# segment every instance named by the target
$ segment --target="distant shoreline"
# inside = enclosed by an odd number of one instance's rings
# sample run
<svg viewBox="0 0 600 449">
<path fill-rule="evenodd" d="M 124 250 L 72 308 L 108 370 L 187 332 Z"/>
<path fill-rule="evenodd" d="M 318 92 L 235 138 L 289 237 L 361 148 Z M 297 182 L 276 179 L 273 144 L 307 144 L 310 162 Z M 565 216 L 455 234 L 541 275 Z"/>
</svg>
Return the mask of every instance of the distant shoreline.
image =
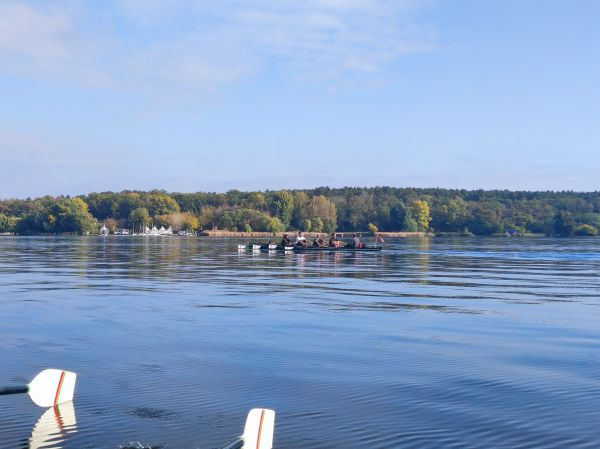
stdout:
<svg viewBox="0 0 600 449">
<path fill-rule="evenodd" d="M 419 189 L 384 187 L 370 188 L 351 187 L 335 189 L 323 187 L 315 189 L 242 192 L 235 190 L 220 194 L 206 192 L 186 193 L 169 193 L 162 191 L 131 191 L 92 193 L 75 197 L 45 197 L 21 200 L 16 199 L 0 200 L 0 232 L 13 232 L 24 235 L 69 233 L 92 234 L 101 231 L 164 233 L 182 231 L 195 233 L 202 229 L 217 229 L 230 231 L 204 232 L 204 236 L 227 236 L 247 238 L 279 236 L 286 230 L 292 229 L 325 234 L 341 228 L 340 235 L 350 232 L 382 232 L 382 236 L 393 237 L 498 235 L 517 236 L 529 235 L 594 236 L 600 232 L 600 192 L 539 192 L 475 191 L 443 189 Z"/>
<path fill-rule="evenodd" d="M 66 237 L 70 236 L 81 237 L 99 237 L 124 239 L 130 237 L 167 238 L 191 238 L 191 237 L 202 238 L 275 239 L 279 239 L 285 234 L 294 238 L 298 231 L 278 232 L 274 233 L 268 232 L 252 232 L 212 230 L 210 231 L 200 231 L 196 234 L 184 235 L 151 235 L 137 234 L 121 235 L 109 234 L 105 235 L 93 233 L 89 234 L 67 233 L 48 233 L 28 234 L 0 233 L 0 237 Z M 527 233 L 516 235 L 509 235 L 502 233 L 482 236 L 445 232 L 440 233 L 424 232 L 407 232 L 403 231 L 393 232 L 378 232 L 379 236 L 385 239 L 394 238 L 477 238 L 481 237 L 492 238 L 522 237 L 531 238 L 556 237 L 582 237 L 578 236 L 547 235 L 540 233 Z M 355 232 L 361 239 L 372 239 L 376 236 L 368 231 L 364 232 L 352 231 L 342 231 L 336 232 L 336 236 L 342 238 L 351 238 Z M 324 237 L 330 235 L 326 233 L 308 232 L 302 232 L 306 238 L 314 238 L 318 236 Z"/>
<path fill-rule="evenodd" d="M 281 237 L 285 234 L 291 236 L 296 235 L 298 231 L 268 232 L 250 232 L 236 231 L 214 230 L 199 231 L 199 236 L 206 237 L 235 237 L 258 238 Z M 411 232 L 397 231 L 395 232 L 381 232 L 378 234 L 382 237 L 400 237 L 404 238 L 411 237 L 424 237 L 434 235 L 423 232 Z M 364 236 L 375 236 L 369 231 L 362 232 L 358 231 L 340 231 L 335 234 L 340 237 L 351 237 L 353 233 Z M 328 233 L 322 232 L 303 232 L 304 236 L 308 238 L 313 238 L 319 236 L 329 235 Z"/>
</svg>

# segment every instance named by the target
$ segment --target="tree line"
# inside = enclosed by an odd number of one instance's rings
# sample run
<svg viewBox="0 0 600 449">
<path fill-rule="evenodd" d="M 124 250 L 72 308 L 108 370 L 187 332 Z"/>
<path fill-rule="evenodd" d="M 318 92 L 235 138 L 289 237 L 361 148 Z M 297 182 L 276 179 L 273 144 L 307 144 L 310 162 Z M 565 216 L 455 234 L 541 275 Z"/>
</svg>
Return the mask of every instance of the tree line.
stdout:
<svg viewBox="0 0 600 449">
<path fill-rule="evenodd" d="M 66 196 L 0 200 L 0 232 L 15 232 L 21 234 L 60 233 L 92 233 L 97 231 L 98 222 L 113 228 L 120 227 L 138 229 L 144 226 L 170 226 L 177 230 L 221 229 L 225 230 L 277 232 L 294 229 L 319 232 L 376 230 L 383 231 L 421 231 L 470 235 L 490 235 L 502 233 L 539 233 L 555 235 L 596 235 L 600 226 L 600 192 L 544 192 L 401 188 L 385 187 L 363 188 L 358 187 L 336 188 L 321 187 L 316 189 L 242 192 L 236 189 L 223 193 L 169 193 L 159 190 L 92 193 L 75 197 Z"/>
</svg>

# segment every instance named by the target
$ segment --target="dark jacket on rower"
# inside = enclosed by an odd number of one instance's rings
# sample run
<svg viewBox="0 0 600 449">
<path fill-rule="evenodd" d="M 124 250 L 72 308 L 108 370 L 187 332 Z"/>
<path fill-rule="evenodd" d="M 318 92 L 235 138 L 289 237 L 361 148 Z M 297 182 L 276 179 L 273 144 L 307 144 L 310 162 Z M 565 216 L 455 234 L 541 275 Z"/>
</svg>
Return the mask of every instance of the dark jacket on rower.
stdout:
<svg viewBox="0 0 600 449">
<path fill-rule="evenodd" d="M 283 247 L 288 246 L 292 246 L 292 242 L 291 241 L 288 237 L 287 234 L 284 234 L 281 243 L 282 248 Z"/>
</svg>

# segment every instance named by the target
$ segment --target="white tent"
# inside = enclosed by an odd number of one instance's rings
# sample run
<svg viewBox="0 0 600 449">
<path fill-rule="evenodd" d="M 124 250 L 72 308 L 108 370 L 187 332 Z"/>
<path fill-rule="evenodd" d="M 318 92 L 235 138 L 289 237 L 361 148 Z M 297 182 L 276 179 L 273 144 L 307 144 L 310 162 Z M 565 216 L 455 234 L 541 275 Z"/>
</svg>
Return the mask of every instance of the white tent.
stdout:
<svg viewBox="0 0 600 449">
<path fill-rule="evenodd" d="M 100 230 L 100 235 L 108 235 L 109 233 L 109 229 L 104 225 L 103 225 Z"/>
</svg>

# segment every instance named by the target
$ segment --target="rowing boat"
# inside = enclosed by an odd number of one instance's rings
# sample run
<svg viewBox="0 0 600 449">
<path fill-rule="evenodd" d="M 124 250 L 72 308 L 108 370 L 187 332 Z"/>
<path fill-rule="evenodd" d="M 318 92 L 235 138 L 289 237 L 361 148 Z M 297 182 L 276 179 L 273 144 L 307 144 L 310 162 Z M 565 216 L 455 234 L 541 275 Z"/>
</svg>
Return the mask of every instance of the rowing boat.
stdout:
<svg viewBox="0 0 600 449">
<path fill-rule="evenodd" d="M 295 252 L 377 252 L 382 251 L 382 246 L 364 246 L 360 248 L 350 247 L 324 247 L 302 246 L 287 246 L 283 247 L 278 245 L 270 244 L 259 244 L 252 243 L 248 244 L 242 244 L 238 245 L 238 250 L 266 251 Z"/>
<path fill-rule="evenodd" d="M 315 247 L 310 246 L 306 247 L 293 247 L 292 251 L 303 252 L 377 252 L 382 251 L 382 247 L 378 246 L 364 246 L 359 248 L 353 247 Z"/>
</svg>

